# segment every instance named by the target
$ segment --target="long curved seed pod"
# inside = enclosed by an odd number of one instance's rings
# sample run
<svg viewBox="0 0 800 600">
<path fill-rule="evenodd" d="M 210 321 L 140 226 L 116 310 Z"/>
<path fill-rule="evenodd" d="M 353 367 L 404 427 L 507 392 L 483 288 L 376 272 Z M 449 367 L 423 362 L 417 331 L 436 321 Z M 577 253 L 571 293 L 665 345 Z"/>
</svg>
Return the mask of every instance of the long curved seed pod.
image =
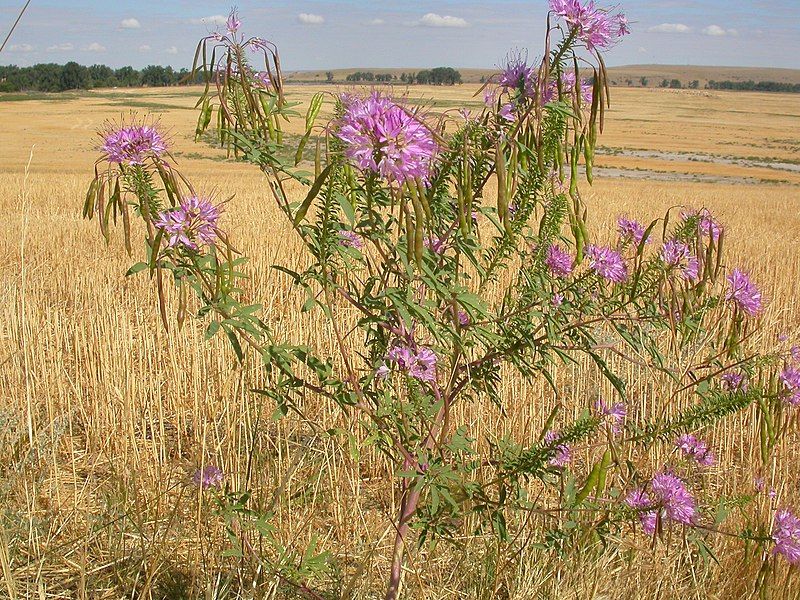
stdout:
<svg viewBox="0 0 800 600">
<path fill-rule="evenodd" d="M 412 201 L 414 209 L 414 222 L 415 228 L 414 235 L 414 255 L 418 266 L 422 267 L 423 261 L 425 223 L 425 216 L 423 207 L 419 199 L 412 196 Z"/>
<path fill-rule="evenodd" d="M 406 254 L 409 265 L 414 259 L 415 235 L 415 229 L 413 220 L 405 198 L 401 199 L 401 208 L 404 213 L 405 217 Z"/>
<path fill-rule="evenodd" d="M 495 151 L 495 160 L 497 176 L 497 206 L 498 216 L 506 227 L 508 216 L 507 179 L 505 156 L 502 150 L 500 140 L 497 141 Z"/>
</svg>

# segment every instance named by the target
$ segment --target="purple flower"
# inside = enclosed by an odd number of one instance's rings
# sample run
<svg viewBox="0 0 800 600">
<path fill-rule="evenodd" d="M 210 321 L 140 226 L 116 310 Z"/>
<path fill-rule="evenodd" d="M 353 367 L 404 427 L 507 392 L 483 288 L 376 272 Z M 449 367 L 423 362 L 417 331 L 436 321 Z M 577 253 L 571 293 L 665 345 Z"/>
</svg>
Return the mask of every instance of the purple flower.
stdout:
<svg viewBox="0 0 800 600">
<path fill-rule="evenodd" d="M 226 21 L 226 27 L 229 33 L 234 34 L 237 32 L 241 25 L 241 21 L 239 20 L 237 12 L 232 9 Z"/>
<path fill-rule="evenodd" d="M 772 538 L 775 543 L 772 553 L 781 555 L 792 565 L 800 565 L 800 519 L 787 509 L 784 509 L 777 512 L 774 519 L 774 524 L 772 534 Z"/>
<path fill-rule="evenodd" d="M 423 242 L 424 247 L 432 252 L 436 254 L 441 254 L 448 248 L 447 237 L 441 238 L 433 234 L 429 234 L 431 235 L 426 236 Z"/>
<path fill-rule="evenodd" d="M 501 73 L 498 84 L 509 92 L 513 92 L 523 98 L 533 98 L 535 94 L 537 77 L 536 72 L 533 66 L 529 66 L 520 55 L 508 57 L 506 64 Z"/>
<path fill-rule="evenodd" d="M 692 459 L 700 465 L 705 466 L 710 466 L 714 464 L 715 458 L 708 446 L 705 442 L 690 434 L 686 434 L 679 437 L 675 443 L 676 447 L 682 452 L 684 456 Z"/>
<path fill-rule="evenodd" d="M 759 493 L 763 493 L 766 489 L 766 485 L 763 477 L 757 476 L 753 479 L 754 486 Z M 777 492 L 774 488 L 770 487 L 767 494 L 769 498 L 774 500 L 777 496 Z"/>
<path fill-rule="evenodd" d="M 345 112 L 336 135 L 345 143 L 345 156 L 361 169 L 378 173 L 386 182 L 401 184 L 408 180 L 420 179 L 427 180 L 430 174 L 437 145 L 430 130 L 417 118 L 389 99 L 376 92 L 364 99 L 352 97 L 345 104 Z"/>
<path fill-rule="evenodd" d="M 707 209 L 703 209 L 699 211 L 692 210 L 682 212 L 681 217 L 685 221 L 696 217 L 697 221 L 698 232 L 702 235 L 710 236 L 714 242 L 718 241 L 722 228 Z"/>
<path fill-rule="evenodd" d="M 506 120 L 510 121 L 514 121 L 516 117 L 515 118 L 513 106 L 511 103 L 507 103 L 502 106 L 498 112 L 498 116 Z"/>
<path fill-rule="evenodd" d="M 385 379 L 389 376 L 390 371 L 389 367 L 384 363 L 383 363 L 376 369 L 375 373 L 376 377 L 381 379 Z"/>
<path fill-rule="evenodd" d="M 548 247 L 545 263 L 553 276 L 560 278 L 566 278 L 573 272 L 573 259 L 571 255 L 562 249 L 557 244 L 553 244 Z"/>
<path fill-rule="evenodd" d="M 653 477 L 651 484 L 653 495 L 660 500 L 666 517 L 673 521 L 687 525 L 692 524 L 696 516 L 696 508 L 694 499 L 682 480 L 670 472 L 661 472 Z"/>
<path fill-rule="evenodd" d="M 640 519 L 644 532 L 650 535 L 656 532 L 657 517 L 660 517 L 662 522 L 675 522 L 687 525 L 693 524 L 697 513 L 694 499 L 682 480 L 671 473 L 664 471 L 655 475 L 650 482 L 651 496 L 639 489 L 633 491 L 626 497 L 626 502 L 631 508 L 640 509 L 653 508 L 640 514 Z"/>
<path fill-rule="evenodd" d="M 632 220 L 625 217 L 619 217 L 617 222 L 619 235 L 623 242 L 632 242 L 638 247 L 643 241 L 646 230 L 644 226 L 636 220 Z M 646 243 L 650 242 L 649 238 Z"/>
<path fill-rule="evenodd" d="M 699 262 L 696 256 L 691 253 L 687 244 L 678 240 L 670 240 L 663 245 L 661 256 L 664 263 L 671 268 L 677 268 L 680 272 L 683 279 L 687 281 L 696 281 L 699 276 Z"/>
<path fill-rule="evenodd" d="M 261 38 L 257 37 L 253 37 L 248 43 L 254 51 L 255 50 L 266 51 L 268 47 L 268 42 Z"/>
<path fill-rule="evenodd" d="M 650 535 L 655 534 L 657 517 L 655 510 L 648 510 L 654 505 L 648 493 L 638 488 L 631 491 L 626 497 L 625 502 L 632 509 L 639 511 L 639 518 L 644 532 Z"/>
<path fill-rule="evenodd" d="M 253 82 L 255 86 L 260 88 L 265 89 L 269 88 L 271 81 L 270 77 L 268 72 L 264 71 L 265 72 L 257 72 L 253 74 Z"/>
<path fill-rule="evenodd" d="M 792 357 L 792 360 L 796 362 L 800 362 L 800 346 L 794 346 L 790 349 L 790 353 Z"/>
<path fill-rule="evenodd" d="M 131 125 L 108 130 L 103 137 L 102 151 L 107 161 L 112 164 L 137 165 L 143 165 L 148 157 L 158 158 L 167 151 L 167 145 L 165 139 L 156 127 L 148 125 Z"/>
<path fill-rule="evenodd" d="M 437 356 L 430 348 L 424 347 L 417 347 L 415 351 L 409 346 L 401 342 L 393 345 L 387 353 L 387 360 L 391 361 L 413 378 L 430 383 L 436 382 L 436 372 Z"/>
<path fill-rule="evenodd" d="M 627 406 L 623 403 L 616 403 L 608 407 L 603 400 L 598 400 L 598 401 L 595 407 L 597 411 L 611 423 L 611 429 L 614 434 L 619 434 L 627 416 Z"/>
<path fill-rule="evenodd" d="M 183 200 L 179 206 L 159 213 L 154 222 L 155 227 L 162 230 L 167 247 L 174 248 L 181 246 L 195 251 L 199 250 L 201 246 L 214 244 L 217 238 L 217 222 L 222 210 L 208 200 L 193 196 Z"/>
<path fill-rule="evenodd" d="M 461 327 L 465 327 L 469 325 L 471 321 L 469 316 L 467 312 L 463 310 L 458 310 L 456 316 L 458 322 Z"/>
<path fill-rule="evenodd" d="M 559 444 L 554 447 L 554 455 L 548 462 L 549 465 L 553 467 L 562 468 L 571 463 L 572 457 L 571 449 L 565 444 Z M 558 440 L 560 433 L 552 430 L 546 433 L 544 439 L 545 443 L 551 445 Z"/>
<path fill-rule="evenodd" d="M 800 370 L 791 366 L 786 366 L 781 372 L 779 378 L 784 388 L 781 397 L 785 402 L 794 406 L 800 405 Z"/>
<path fill-rule="evenodd" d="M 203 468 L 196 471 L 192 478 L 192 482 L 203 490 L 214 487 L 214 488 L 218 488 L 224 479 L 224 473 L 217 467 L 212 465 L 208 465 Z"/>
<path fill-rule="evenodd" d="M 737 392 L 739 391 L 746 392 L 748 388 L 744 373 L 728 372 L 721 376 L 722 385 L 725 390 L 731 392 Z"/>
<path fill-rule="evenodd" d="M 593 98 L 593 90 L 592 85 L 588 80 L 583 79 L 578 82 L 574 71 L 568 71 L 563 73 L 560 80 L 562 88 L 565 92 L 570 93 L 574 92 L 577 83 L 579 93 L 581 94 L 581 98 L 584 105 L 591 105 Z M 553 90 L 551 94 L 553 97 L 557 91 L 557 86 L 555 86 L 555 82 L 553 82 Z"/>
<path fill-rule="evenodd" d="M 550 0 L 550 7 L 553 12 L 564 19 L 568 24 L 571 32 L 584 42 L 589 50 L 607 48 L 618 38 L 629 33 L 627 18 L 621 13 L 612 16 L 606 10 L 595 6 L 594 1 L 590 0 L 584 4 L 579 0 Z"/>
<path fill-rule="evenodd" d="M 587 246 L 585 253 L 590 260 L 589 267 L 599 275 L 605 279 L 612 282 L 619 283 L 625 281 L 628 276 L 627 266 L 618 252 L 608 247 Z"/>
<path fill-rule="evenodd" d="M 356 233 L 350 230 L 343 229 L 339 231 L 340 242 L 342 246 L 348 247 L 360 250 L 364 249 L 364 241 L 362 237 Z"/>
<path fill-rule="evenodd" d="M 748 275 L 736 268 L 728 275 L 727 280 L 729 287 L 725 295 L 726 300 L 731 301 L 741 310 L 750 316 L 755 316 L 762 310 L 762 295 L 755 285 L 750 280 Z"/>
<path fill-rule="evenodd" d="M 554 308 L 558 308 L 562 305 L 564 300 L 564 296 L 560 293 L 556 292 L 557 293 L 554 293 L 551 299 L 551 304 Z"/>
</svg>

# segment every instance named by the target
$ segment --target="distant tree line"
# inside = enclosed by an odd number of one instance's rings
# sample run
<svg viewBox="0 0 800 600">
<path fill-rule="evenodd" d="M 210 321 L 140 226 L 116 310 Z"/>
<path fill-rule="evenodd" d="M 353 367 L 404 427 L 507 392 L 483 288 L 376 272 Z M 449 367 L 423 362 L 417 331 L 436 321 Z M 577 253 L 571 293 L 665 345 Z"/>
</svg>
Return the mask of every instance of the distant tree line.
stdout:
<svg viewBox="0 0 800 600">
<path fill-rule="evenodd" d="M 407 73 L 403 72 L 400 76 L 384 73 L 374 73 L 370 71 L 358 71 L 347 76 L 345 81 L 354 83 L 365 82 L 390 83 L 397 81 L 406 84 L 439 85 L 453 85 L 462 83 L 462 77 L 459 71 L 449 67 L 438 67 L 433 69 Z M 332 72 L 327 72 L 326 77 L 329 82 L 333 81 Z"/>
<path fill-rule="evenodd" d="M 719 81 L 709 80 L 705 85 L 705 89 L 720 90 L 748 91 L 800 93 L 800 84 L 785 83 L 770 81 L 765 81 L 755 82 L 751 80 L 747 81 Z M 669 80 L 664 78 L 659 85 L 663 88 L 682 89 L 684 86 L 680 80 L 676 79 Z M 700 82 L 697 80 L 692 80 L 685 87 L 689 89 L 700 89 Z"/>
<path fill-rule="evenodd" d="M 72 90 L 113 87 L 162 87 L 202 81 L 202 74 L 198 73 L 193 81 L 185 81 L 190 73 L 186 68 L 176 71 L 170 66 L 151 65 L 139 70 L 129 66 L 116 69 L 103 65 L 83 66 L 75 62 L 69 62 L 64 65 L 49 63 L 37 64 L 30 67 L 0 66 L 0 92 L 38 91 L 43 92 L 56 92 Z"/>
<path fill-rule="evenodd" d="M 751 80 L 747 81 L 715 81 L 711 80 L 706 85 L 707 89 L 722 90 L 755 91 L 772 92 L 777 92 L 800 93 L 800 84 L 785 83 L 770 81 L 763 81 L 755 82 Z"/>
</svg>

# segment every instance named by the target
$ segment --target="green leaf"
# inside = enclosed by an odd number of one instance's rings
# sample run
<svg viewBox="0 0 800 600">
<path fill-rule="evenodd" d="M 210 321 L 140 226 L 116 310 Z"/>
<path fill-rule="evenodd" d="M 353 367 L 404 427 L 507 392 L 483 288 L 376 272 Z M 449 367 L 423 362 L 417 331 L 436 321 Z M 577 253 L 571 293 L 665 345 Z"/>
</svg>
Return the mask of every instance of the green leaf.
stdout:
<svg viewBox="0 0 800 600">
<path fill-rule="evenodd" d="M 353 206 L 349 199 L 344 195 L 340 193 L 335 194 L 336 199 L 341 207 L 351 226 L 355 223 L 355 211 Z"/>
<path fill-rule="evenodd" d="M 243 362 L 244 357 L 241 345 L 235 332 L 229 327 L 225 326 L 224 329 L 227 336 L 240 363 Z"/>
<path fill-rule="evenodd" d="M 126 272 L 125 276 L 131 276 L 142 271 L 147 269 L 149 267 L 148 263 L 144 262 L 138 262 L 130 267 Z"/>
<path fill-rule="evenodd" d="M 211 339 L 217 333 L 221 326 L 218 321 L 212 321 L 208 326 L 205 333 L 205 340 Z"/>
</svg>

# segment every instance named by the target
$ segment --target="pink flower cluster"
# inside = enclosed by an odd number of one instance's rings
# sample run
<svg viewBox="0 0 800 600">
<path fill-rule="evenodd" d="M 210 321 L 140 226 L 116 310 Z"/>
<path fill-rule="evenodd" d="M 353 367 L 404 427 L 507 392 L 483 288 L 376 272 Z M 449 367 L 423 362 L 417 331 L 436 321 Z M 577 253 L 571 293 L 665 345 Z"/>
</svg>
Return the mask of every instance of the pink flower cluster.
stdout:
<svg viewBox="0 0 800 600">
<path fill-rule="evenodd" d="M 593 0 L 589 0 L 585 3 L 580 0 L 550 0 L 550 9 L 558 16 L 564 19 L 567 23 L 571 32 L 584 42 L 589 50 L 594 50 L 608 48 L 619 38 L 630 33 L 627 19 L 624 14 L 620 13 L 612 15 L 605 9 L 596 6 Z"/>
<path fill-rule="evenodd" d="M 219 488 L 224 478 L 224 473 L 217 467 L 212 465 L 208 465 L 203 468 L 197 470 L 193 476 L 192 481 L 194 484 L 204 490 L 211 488 Z"/>
<path fill-rule="evenodd" d="M 193 196 L 183 200 L 178 207 L 162 211 L 154 221 L 154 226 L 163 232 L 167 247 L 173 248 L 182 247 L 195 251 L 199 250 L 201 246 L 214 244 L 217 239 L 217 222 L 221 213 L 220 207 L 216 206 L 206 199 Z"/>
<path fill-rule="evenodd" d="M 548 249 L 547 254 L 545 259 L 545 263 L 552 275 L 559 278 L 566 278 L 573 272 L 573 258 L 569 253 L 565 251 L 557 244 L 552 244 Z"/>
<path fill-rule="evenodd" d="M 348 247 L 360 250 L 364 248 L 364 241 L 362 237 L 356 233 L 350 230 L 342 229 L 339 233 L 340 242 L 342 246 Z"/>
<path fill-rule="evenodd" d="M 772 538 L 775 544 L 772 553 L 782 555 L 791 565 L 800 565 L 800 519 L 786 508 L 778 511 L 775 516 L 772 534 Z"/>
<path fill-rule="evenodd" d="M 557 444 L 554 449 L 554 456 L 548 461 L 548 465 L 559 468 L 563 468 L 571 462 L 572 458 L 572 452 L 568 445 L 564 444 Z M 545 435 L 544 440 L 546 444 L 552 444 L 558 440 L 560 433 L 556 431 L 550 430 Z"/>
<path fill-rule="evenodd" d="M 708 446 L 705 441 L 699 439 L 693 435 L 686 434 L 679 437 L 675 443 L 676 447 L 682 452 L 684 456 L 693 460 L 698 464 L 704 466 L 712 466 L 715 462 L 715 457 Z"/>
<path fill-rule="evenodd" d="M 605 404 L 604 400 L 599 400 L 596 405 L 596 409 L 602 417 L 603 417 L 610 423 L 612 432 L 615 434 L 619 434 L 627 416 L 627 406 L 623 403 L 615 403 L 609 406 Z"/>
<path fill-rule="evenodd" d="M 677 269 L 680 273 L 682 278 L 687 281 L 697 281 L 699 277 L 699 262 L 696 256 L 692 254 L 687 244 L 678 240 L 670 240 L 663 245 L 661 255 L 663 261 L 666 266 L 672 269 Z"/>
<path fill-rule="evenodd" d="M 641 244 L 644 239 L 646 229 L 640 222 L 623 217 L 619 217 L 617 221 L 619 237 L 621 242 L 626 243 L 632 243 L 638 246 Z M 644 242 L 649 243 L 649 239 Z"/>
<path fill-rule="evenodd" d="M 756 316 L 762 309 L 762 294 L 752 282 L 747 274 L 735 267 L 727 277 L 728 287 L 725 298 L 730 301 L 740 310 L 750 316 Z"/>
<path fill-rule="evenodd" d="M 788 364 L 781 372 L 779 378 L 783 387 L 781 398 L 787 403 L 794 406 L 800 406 L 800 369 Z"/>
<path fill-rule="evenodd" d="M 436 374 L 437 356 L 430 348 L 424 347 L 417 347 L 413 348 L 409 345 L 403 342 L 396 342 L 389 350 L 387 354 L 387 360 L 393 363 L 400 369 L 404 371 L 411 377 L 424 382 L 432 383 L 436 381 Z"/>
<path fill-rule="evenodd" d="M 346 157 L 362 170 L 377 173 L 387 182 L 401 184 L 409 180 L 419 179 L 427 180 L 432 170 L 433 160 L 438 148 L 431 132 L 419 119 L 388 98 L 376 92 L 365 98 L 350 97 L 345 100 L 345 111 L 335 135 L 344 142 Z"/>
<path fill-rule="evenodd" d="M 101 150 L 109 163 L 132 166 L 143 165 L 148 157 L 158 158 L 167 151 L 167 143 L 163 136 L 155 126 L 147 125 L 132 125 L 111 129 L 105 133 Z"/>
<path fill-rule="evenodd" d="M 650 482 L 650 493 L 642 489 L 636 489 L 629 493 L 625 501 L 629 507 L 641 511 L 639 517 L 644 532 L 650 535 L 655 533 L 659 517 L 662 523 L 674 522 L 686 525 L 692 525 L 696 519 L 697 511 L 694 499 L 682 480 L 670 472 L 664 471 L 655 475 Z"/>
<path fill-rule="evenodd" d="M 585 252 L 586 256 L 590 259 L 589 265 L 592 270 L 605 279 L 611 282 L 618 283 L 624 282 L 628 277 L 628 271 L 627 266 L 619 253 L 611 248 L 596 246 L 587 246 Z"/>
<path fill-rule="evenodd" d="M 536 96 L 537 79 L 536 70 L 531 66 L 520 56 L 509 57 L 506 65 L 501 72 L 498 82 L 499 86 L 524 98 L 532 99 Z"/>
<path fill-rule="evenodd" d="M 723 387 L 726 391 L 733 392 L 737 392 L 739 391 L 746 392 L 748 388 L 744 373 L 733 372 L 729 372 L 722 375 L 721 378 Z"/>
<path fill-rule="evenodd" d="M 681 217 L 684 221 L 688 221 L 689 219 L 696 218 L 697 220 L 698 234 L 703 235 L 710 236 L 713 241 L 717 242 L 722 231 L 722 228 L 707 209 L 703 209 L 699 211 L 691 210 L 682 212 Z"/>
</svg>

